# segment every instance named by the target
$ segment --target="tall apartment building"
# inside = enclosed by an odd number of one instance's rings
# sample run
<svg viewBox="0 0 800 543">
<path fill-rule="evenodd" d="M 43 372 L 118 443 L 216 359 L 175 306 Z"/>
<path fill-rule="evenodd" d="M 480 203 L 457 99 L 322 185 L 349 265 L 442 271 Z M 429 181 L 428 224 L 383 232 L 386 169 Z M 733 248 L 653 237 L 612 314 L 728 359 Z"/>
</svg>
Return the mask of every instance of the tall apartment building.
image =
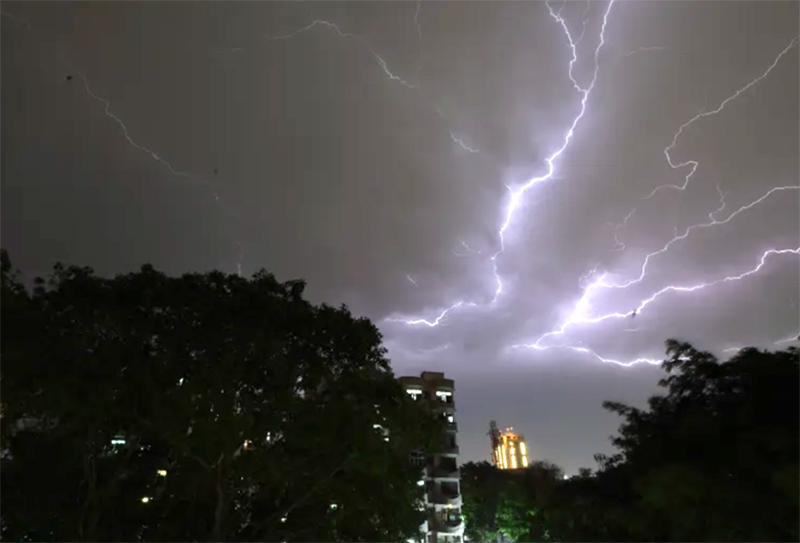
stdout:
<svg viewBox="0 0 800 543">
<path fill-rule="evenodd" d="M 513 432 L 513 428 L 507 428 L 502 434 L 497 428 L 496 423 L 492 421 L 489 434 L 491 438 L 492 446 L 492 462 L 497 468 L 505 470 L 526 468 L 529 465 L 527 448 L 524 437 L 520 434 Z"/>
<path fill-rule="evenodd" d="M 442 372 L 424 372 L 418 377 L 410 376 L 397 378 L 409 395 L 417 401 L 422 402 L 445 421 L 447 434 L 446 448 L 424 459 L 424 473 L 422 481 L 426 488 L 425 506 L 428 513 L 428 520 L 420 527 L 426 543 L 463 543 L 464 524 L 461 514 L 460 474 L 457 461 L 459 452 L 457 441 L 457 425 L 455 421 L 454 380 L 445 378 Z"/>
</svg>

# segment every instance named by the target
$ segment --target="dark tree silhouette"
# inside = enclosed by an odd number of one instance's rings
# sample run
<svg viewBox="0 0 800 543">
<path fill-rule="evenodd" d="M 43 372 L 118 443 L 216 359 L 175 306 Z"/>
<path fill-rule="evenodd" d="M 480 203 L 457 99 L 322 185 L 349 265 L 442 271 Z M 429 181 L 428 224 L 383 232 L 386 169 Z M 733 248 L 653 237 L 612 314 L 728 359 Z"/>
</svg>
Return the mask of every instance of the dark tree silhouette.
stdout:
<svg viewBox="0 0 800 543">
<path fill-rule="evenodd" d="M 798 541 L 800 481 L 799 409 L 800 357 L 797 348 L 774 352 L 745 348 L 725 363 L 685 343 L 669 340 L 663 368 L 668 375 L 659 382 L 665 394 L 650 398 L 646 410 L 608 401 L 603 406 L 623 417 L 623 423 L 612 441 L 618 452 L 611 456 L 597 455 L 598 472 L 583 471 L 576 477 L 559 481 L 557 477 L 502 476 L 486 464 L 479 477 L 465 481 L 464 512 L 471 512 L 478 525 L 471 529 L 475 540 L 491 541 L 498 529 L 520 541 Z"/>
<path fill-rule="evenodd" d="M 146 265 L 140 272 L 105 279 L 84 268 L 58 266 L 29 293 L 13 272 L 7 253 L 2 255 L 2 435 L 4 451 L 2 469 L 2 518 L 4 540 L 74 541 L 125 540 L 399 541 L 415 535 L 425 514 L 416 506 L 424 490 L 417 485 L 419 470 L 410 463 L 411 452 L 433 448 L 440 423 L 413 403 L 393 379 L 378 330 L 367 320 L 353 317 L 345 307 L 314 306 L 303 299 L 303 282 L 280 283 L 263 270 L 251 279 L 216 272 L 171 278 Z"/>
</svg>

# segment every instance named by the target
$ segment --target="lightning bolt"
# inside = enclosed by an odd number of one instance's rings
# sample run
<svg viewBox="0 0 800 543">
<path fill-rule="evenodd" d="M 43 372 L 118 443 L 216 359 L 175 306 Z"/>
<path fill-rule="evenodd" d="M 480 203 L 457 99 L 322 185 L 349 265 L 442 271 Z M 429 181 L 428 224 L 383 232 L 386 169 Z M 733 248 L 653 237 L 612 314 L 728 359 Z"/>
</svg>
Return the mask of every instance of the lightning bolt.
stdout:
<svg viewBox="0 0 800 543">
<path fill-rule="evenodd" d="M 490 304 L 494 306 L 503 292 L 503 282 L 498 269 L 498 259 L 505 250 L 505 235 L 522 203 L 526 193 L 536 185 L 554 179 L 555 163 L 569 146 L 577 126 L 585 114 L 588 100 L 595 85 L 599 74 L 599 55 L 605 43 L 605 32 L 609 14 L 614 4 L 614 0 L 610 0 L 605 10 L 599 35 L 599 42 L 594 53 L 594 69 L 592 77 L 587 87 L 580 85 L 573 75 L 574 65 L 577 60 L 577 51 L 576 44 L 568 27 L 560 12 L 564 5 L 556 13 L 548 1 L 546 4 L 550 15 L 563 29 L 568 41 L 571 52 L 571 57 L 568 67 L 568 76 L 575 89 L 581 96 L 579 112 L 573 119 L 566 132 L 561 145 L 545 159 L 546 169 L 544 174 L 530 179 L 523 184 L 516 187 L 508 187 L 509 197 L 504 213 L 504 219 L 498 231 L 499 248 L 490 259 L 496 284 L 495 292 Z M 409 325 L 425 325 L 431 327 L 438 326 L 448 314 L 459 308 L 477 307 L 477 303 L 460 301 L 443 310 L 434 320 L 419 318 L 410 319 L 396 318 L 387 319 L 388 322 L 399 322 Z"/>
<path fill-rule="evenodd" d="M 456 253 L 455 249 L 452 251 L 455 256 L 460 257 L 464 257 L 472 255 L 480 255 L 482 251 L 473 249 L 462 239 L 458 239 L 460 244 L 467 252 L 467 254 Z"/>
<path fill-rule="evenodd" d="M 650 260 L 656 256 L 665 253 L 675 244 L 688 238 L 693 231 L 727 224 L 743 212 L 753 208 L 764 201 L 772 195 L 783 191 L 800 189 L 800 186 L 784 186 L 771 189 L 759 198 L 733 212 L 724 220 L 716 220 L 712 218 L 709 222 L 692 225 L 687 228 L 683 234 L 673 237 L 660 249 L 645 256 L 639 275 L 635 278 L 621 283 L 610 283 L 606 281 L 608 274 L 604 273 L 591 284 L 583 289 L 583 294 L 577 303 L 575 309 L 559 329 L 547 333 L 539 337 L 532 345 L 540 345 L 545 338 L 564 334 L 569 327 L 579 324 L 595 324 L 613 318 L 629 317 L 632 313 L 614 313 L 595 318 L 586 317 L 592 298 L 600 291 L 604 289 L 625 289 L 644 280 Z M 712 285 L 704 284 L 697 287 L 667 287 L 658 292 L 635 310 L 637 314 L 647 305 L 661 295 L 673 291 L 682 291 L 689 292 Z M 748 272 L 741 276 L 737 280 L 759 271 L 763 265 L 765 258 L 772 254 L 777 254 L 773 248 L 762 257 L 762 262 L 754 271 Z M 781 254 L 793 250 L 782 250 Z"/>
<path fill-rule="evenodd" d="M 666 51 L 670 48 L 663 46 L 649 46 L 647 47 L 640 47 L 625 54 L 620 57 L 619 56 L 619 60 L 629 57 L 637 53 L 649 51 Z"/>
<path fill-rule="evenodd" d="M 588 13 L 591 7 L 591 1 L 587 0 L 585 9 L 582 15 L 582 25 L 581 32 L 578 38 L 576 39 L 575 44 L 576 47 L 582 40 L 585 34 L 586 26 L 587 21 L 588 23 Z"/>
<path fill-rule="evenodd" d="M 336 34 L 342 38 L 354 40 L 371 55 L 389 79 L 398 83 L 411 90 L 420 90 L 420 83 L 412 83 L 402 78 L 391 71 L 387 63 L 375 50 L 364 37 L 342 31 L 337 24 L 326 20 L 316 19 L 307 25 L 293 32 L 283 35 L 266 35 L 265 38 L 270 41 L 288 40 L 311 30 L 319 26 L 323 26 L 333 30 Z M 412 76 L 416 80 L 423 65 L 424 56 L 422 28 L 419 19 L 421 8 L 422 0 L 417 0 L 414 20 L 418 38 L 419 50 L 419 61 Z M 464 150 L 470 153 L 477 153 L 480 151 L 469 146 L 451 130 L 447 130 L 450 139 Z M 439 108 L 434 108 L 439 117 L 446 121 L 445 116 Z"/>
<path fill-rule="evenodd" d="M 157 152 L 134 140 L 126 124 L 118 115 L 113 112 L 110 100 L 101 96 L 93 91 L 85 74 L 74 66 L 65 56 L 62 48 L 58 45 L 56 57 L 78 75 L 82 83 L 83 89 L 90 98 L 102 105 L 105 116 L 111 119 L 119 128 L 126 142 L 133 148 L 145 154 L 166 168 L 172 176 L 189 181 L 193 183 L 207 188 L 217 204 L 229 211 L 225 203 L 219 196 L 215 186 L 213 183 L 194 174 L 177 169 L 171 162 L 164 158 Z M 29 32 L 33 31 L 30 23 L 27 19 L 16 16 L 7 12 L 0 12 L 0 14 L 24 24 Z M 237 274 L 242 275 L 241 264 L 244 256 L 242 243 L 233 241 L 239 247 L 240 255 L 237 264 Z"/>
<path fill-rule="evenodd" d="M 660 191 L 668 188 L 683 191 L 687 188 L 691 178 L 699 167 L 699 162 L 694 160 L 690 160 L 677 164 L 674 163 L 670 154 L 676 145 L 678 140 L 684 131 L 698 120 L 718 114 L 731 102 L 768 76 L 778 64 L 783 57 L 797 44 L 798 39 L 796 36 L 778 55 L 764 73 L 752 80 L 733 94 L 722 101 L 716 109 L 706 112 L 701 112 L 680 126 L 678 130 L 674 135 L 671 143 L 663 152 L 670 167 L 674 170 L 681 169 L 688 166 L 690 170 L 685 177 L 682 185 L 661 185 L 657 187 L 647 196 L 643 199 L 650 199 Z"/>
<path fill-rule="evenodd" d="M 416 84 L 410 83 L 397 75 L 390 71 L 386 62 L 363 37 L 353 34 L 343 32 L 337 24 L 326 20 L 315 19 L 309 24 L 289 34 L 273 36 L 267 34 L 265 38 L 270 41 L 274 41 L 287 40 L 309 31 L 319 26 L 323 26 L 334 30 L 342 38 L 354 40 L 366 50 L 375 60 L 389 79 L 398 83 L 410 89 L 416 90 L 420 89 Z"/>
<path fill-rule="evenodd" d="M 575 43 L 564 19 L 558 13 L 554 12 L 550 4 L 546 3 L 550 15 L 562 26 L 570 46 L 572 55 L 569 65 L 568 75 L 574 87 L 581 95 L 580 110 L 566 133 L 562 145 L 546 159 L 547 169 L 545 174 L 531 179 L 524 184 L 516 188 L 509 188 L 510 195 L 505 214 L 505 219 L 498 233 L 500 248 L 491 258 L 493 270 L 497 286 L 492 304 L 496 303 L 503 291 L 503 283 L 498 271 L 497 262 L 498 257 L 505 251 L 505 234 L 521 204 L 525 193 L 537 184 L 552 179 L 555 169 L 555 161 L 562 155 L 569 145 L 575 130 L 585 113 L 588 100 L 597 80 L 599 69 L 599 54 L 605 42 L 605 29 L 614 0 L 611 0 L 608 4 L 603 16 L 598 45 L 594 54 L 594 70 L 592 78 L 588 86 L 582 87 L 573 76 L 574 65 L 577 60 L 577 51 Z"/>
<path fill-rule="evenodd" d="M 419 55 L 419 61 L 414 71 L 413 78 L 416 80 L 423 66 L 424 58 L 424 43 L 421 22 L 419 21 L 419 17 L 421 10 L 422 0 L 417 0 L 415 10 L 414 21 L 418 37 Z"/>
<path fill-rule="evenodd" d="M 440 313 L 434 320 L 429 320 L 422 318 L 413 319 L 395 318 L 387 318 L 386 321 L 389 322 L 401 323 L 409 325 L 425 325 L 432 328 L 438 326 L 445 318 L 451 312 L 462 307 L 467 308 L 476 307 L 479 305 L 475 303 L 461 301 L 454 304 Z"/>
<path fill-rule="evenodd" d="M 471 153 L 478 153 L 480 150 L 472 148 L 465 144 L 461 138 L 456 137 L 452 131 L 448 131 L 450 136 L 451 140 L 457 144 L 463 149 Z"/>
<path fill-rule="evenodd" d="M 659 365 L 663 361 L 660 359 L 646 358 L 639 358 L 632 360 L 626 362 L 601 356 L 595 351 L 587 347 L 583 347 L 567 345 L 540 346 L 532 343 L 531 345 L 512 345 L 507 350 L 530 349 L 539 351 L 558 350 L 567 350 L 582 354 L 587 354 L 595 358 L 601 362 L 608 363 L 624 367 L 630 367 L 642 363 L 653 365 Z"/>
<path fill-rule="evenodd" d="M 624 219 L 620 224 L 607 223 L 614 227 L 614 236 L 615 248 L 612 250 L 616 252 L 625 250 L 626 247 L 625 244 L 620 241 L 618 237 L 618 233 L 619 229 L 626 226 L 629 219 L 633 216 L 637 209 L 633 209 Z"/>
<path fill-rule="evenodd" d="M 700 283 L 688 286 L 669 285 L 657 291 L 649 297 L 641 301 L 633 312 L 639 314 L 649 305 L 665 294 L 672 292 L 694 292 L 721 284 L 738 281 L 757 273 L 765 266 L 769 257 L 776 255 L 792 254 L 796 255 L 800 254 L 800 248 L 788 248 L 786 249 L 770 249 L 763 253 L 757 265 L 751 269 L 737 275 L 729 276 L 713 281 Z M 593 317 L 587 316 L 589 306 L 588 297 L 583 297 L 578 303 L 574 312 L 559 329 L 542 335 L 537 340 L 530 344 L 522 344 L 511 346 L 515 348 L 524 348 L 541 349 L 546 347 L 541 343 L 549 338 L 564 335 L 568 328 L 578 325 L 587 324 L 595 324 L 612 319 L 623 319 L 631 316 L 631 312 L 620 313 L 616 312 Z M 599 282 L 594 285 L 608 286 Z M 568 347 L 563 344 L 557 347 Z"/>
<path fill-rule="evenodd" d="M 626 288 L 640 282 L 645 278 L 648 265 L 651 259 L 666 252 L 675 244 L 686 239 L 694 232 L 701 229 L 710 228 L 727 224 L 742 213 L 753 208 L 767 199 L 774 194 L 780 192 L 800 189 L 800 186 L 781 186 L 773 188 L 757 199 L 739 208 L 723 220 L 717 220 L 713 218 L 713 215 L 721 211 L 724 207 L 724 196 L 722 207 L 709 214 L 710 222 L 695 224 L 686 228 L 683 234 L 677 235 L 668 241 L 662 248 L 650 253 L 645 256 L 639 275 L 635 279 L 619 284 L 602 284 L 607 288 Z"/>
<path fill-rule="evenodd" d="M 416 287 L 418 288 L 419 286 L 415 280 L 408 274 L 406 274 L 406 277 L 408 281 Z"/>
<path fill-rule="evenodd" d="M 138 143 L 130 136 L 128 128 L 121 118 L 114 113 L 111 108 L 111 104 L 109 100 L 98 95 L 92 90 L 85 75 L 80 70 L 75 70 L 82 81 L 85 91 L 90 97 L 104 106 L 104 111 L 105 115 L 114 121 L 120 128 L 125 139 L 130 146 L 146 154 L 167 168 L 172 175 L 176 177 L 187 179 L 197 184 L 205 186 L 209 188 L 213 197 L 217 202 L 221 201 L 213 184 L 205 180 L 201 179 L 190 173 L 178 170 L 168 161 L 160 156 L 157 152 L 146 147 Z"/>
</svg>

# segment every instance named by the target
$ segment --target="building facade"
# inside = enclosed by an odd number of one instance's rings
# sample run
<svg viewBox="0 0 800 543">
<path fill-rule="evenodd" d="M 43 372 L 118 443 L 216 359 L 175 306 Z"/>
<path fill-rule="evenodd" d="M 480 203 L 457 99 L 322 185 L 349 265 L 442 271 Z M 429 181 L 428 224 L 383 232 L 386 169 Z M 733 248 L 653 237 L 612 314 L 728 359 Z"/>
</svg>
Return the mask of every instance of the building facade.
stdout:
<svg viewBox="0 0 800 543">
<path fill-rule="evenodd" d="M 493 463 L 497 468 L 505 470 L 526 468 L 529 464 L 527 446 L 523 435 L 513 432 L 513 428 L 507 428 L 505 431 L 493 437 Z"/>
<path fill-rule="evenodd" d="M 460 472 L 458 466 L 459 448 L 457 438 L 457 425 L 455 420 L 454 381 L 446 378 L 442 372 L 424 372 L 418 377 L 410 376 L 397 379 L 408 394 L 417 401 L 422 402 L 445 422 L 447 435 L 444 449 L 421 460 L 425 470 L 420 483 L 426 486 L 425 507 L 428 513 L 428 518 L 421 528 L 426 543 L 463 543 L 464 524 L 461 514 Z"/>
</svg>

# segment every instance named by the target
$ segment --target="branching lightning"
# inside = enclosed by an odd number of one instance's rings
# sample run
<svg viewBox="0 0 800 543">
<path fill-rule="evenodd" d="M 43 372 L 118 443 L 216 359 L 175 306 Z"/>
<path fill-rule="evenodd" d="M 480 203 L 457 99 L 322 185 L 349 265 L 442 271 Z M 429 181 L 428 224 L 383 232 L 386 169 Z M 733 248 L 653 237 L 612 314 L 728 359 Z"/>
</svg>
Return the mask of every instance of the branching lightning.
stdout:
<svg viewBox="0 0 800 543">
<path fill-rule="evenodd" d="M 125 139 L 129 145 L 138 150 L 149 155 L 152 158 L 166 167 L 173 176 L 187 179 L 197 184 L 206 186 L 211 190 L 211 194 L 217 202 L 221 201 L 213 184 L 190 173 L 178 170 L 168 161 L 163 158 L 156 152 L 138 143 L 131 138 L 128 128 L 125 124 L 111 109 L 110 101 L 96 94 L 90 87 L 87 79 L 81 71 L 75 70 L 82 81 L 86 93 L 93 99 L 103 105 L 105 115 L 114 121 L 120 128 Z"/>
<path fill-rule="evenodd" d="M 386 62 L 363 37 L 353 34 L 347 33 L 342 31 L 337 24 L 326 20 L 316 19 L 309 24 L 289 34 L 272 36 L 266 34 L 265 39 L 272 41 L 287 40 L 311 30 L 319 26 L 323 26 L 334 30 L 340 37 L 354 40 L 367 50 L 372 56 L 390 80 L 395 81 L 404 86 L 410 89 L 419 89 L 417 85 L 407 81 L 390 71 Z"/>
<path fill-rule="evenodd" d="M 498 231 L 499 248 L 490 259 L 496 284 L 496 289 L 489 305 L 494 305 L 502 294 L 504 285 L 498 269 L 498 259 L 505 250 L 505 235 L 513 220 L 516 213 L 521 207 L 526 193 L 536 184 L 554 179 L 555 163 L 566 150 L 571 141 L 577 126 L 585 114 L 588 100 L 595 85 L 599 74 L 599 55 L 605 43 L 605 31 L 608 19 L 614 0 L 610 0 L 603 15 L 598 44 L 594 53 L 594 70 L 590 82 L 585 87 L 578 83 L 573 74 L 574 66 L 577 60 L 577 47 L 565 20 L 559 15 L 565 4 L 556 12 L 548 2 L 547 7 L 550 15 L 563 29 L 568 41 L 571 52 L 571 57 L 568 67 L 568 76 L 574 88 L 581 96 L 579 112 L 574 118 L 565 134 L 561 146 L 545 159 L 546 171 L 543 175 L 531 178 L 525 183 L 516 187 L 508 187 L 509 197 L 504 213 L 504 219 Z M 420 318 L 412 319 L 387 319 L 391 322 L 400 322 L 410 325 L 424 324 L 430 327 L 438 326 L 447 315 L 458 308 L 474 307 L 480 304 L 459 301 L 441 312 L 434 320 Z"/>
<path fill-rule="evenodd" d="M 564 335 L 567 329 L 577 325 L 588 324 L 595 324 L 612 319 L 619 319 L 628 318 L 635 314 L 640 314 L 649 305 L 661 296 L 670 292 L 693 292 L 713 286 L 743 279 L 759 272 L 766 264 L 769 257 L 776 255 L 793 254 L 800 255 L 800 248 L 786 248 L 784 249 L 770 249 L 763 253 L 757 265 L 753 268 L 737 275 L 729 276 L 713 281 L 700 283 L 689 286 L 669 285 L 659 290 L 647 298 L 641 301 L 633 311 L 608 313 L 598 316 L 589 316 L 590 296 L 593 290 L 600 287 L 613 288 L 617 285 L 603 283 L 605 274 L 595 283 L 586 289 L 587 295 L 581 298 L 572 314 L 559 329 L 542 335 L 534 343 L 521 346 L 532 348 L 541 347 L 544 340 L 551 337 Z"/>
<path fill-rule="evenodd" d="M 420 90 L 420 85 L 418 81 L 413 83 L 406 80 L 392 72 L 389 68 L 387 63 L 375 50 L 364 37 L 342 31 L 338 24 L 325 20 L 316 19 L 307 25 L 293 32 L 282 35 L 265 35 L 266 39 L 272 41 L 288 40 L 309 31 L 318 26 L 323 26 L 331 29 L 342 38 L 354 40 L 371 55 L 389 79 L 398 83 L 409 89 Z M 417 32 L 419 53 L 419 60 L 411 77 L 416 81 L 423 66 L 424 56 L 422 27 L 419 18 L 422 0 L 417 0 L 414 18 L 415 27 Z M 453 142 L 469 153 L 477 153 L 480 151 L 465 143 L 462 137 L 457 136 L 453 131 L 448 129 L 448 135 Z M 443 120 L 447 119 L 440 109 L 435 108 L 436 112 Z"/>
<path fill-rule="evenodd" d="M 93 91 L 85 74 L 64 57 L 63 51 L 59 46 L 56 57 L 62 62 L 70 66 L 70 69 L 76 73 L 80 79 L 84 90 L 91 99 L 103 105 L 103 113 L 118 126 L 126 142 L 133 148 L 148 155 L 167 169 L 172 176 L 184 179 L 207 188 L 217 204 L 223 208 L 225 204 L 219 195 L 213 182 L 188 172 L 179 170 L 169 161 L 162 157 L 159 153 L 136 141 L 131 137 L 128 127 L 120 117 L 113 112 L 110 100 L 101 96 Z M 0 14 L 25 25 L 28 32 L 32 32 L 32 27 L 29 20 L 3 11 Z M 244 258 L 244 246 L 238 241 L 233 241 L 240 251 L 237 263 L 237 274 L 242 276 L 242 262 Z"/>
<path fill-rule="evenodd" d="M 582 87 L 575 79 L 573 75 L 574 64 L 577 60 L 577 48 L 565 20 L 557 13 L 553 11 L 549 3 L 547 5 L 550 15 L 562 26 L 570 46 L 572 55 L 569 65 L 568 75 L 575 89 L 581 94 L 580 109 L 579 113 L 573 120 L 564 138 L 562 145 L 544 161 L 547 163 L 547 171 L 544 175 L 533 178 L 521 186 L 510 190 L 509 202 L 506 209 L 504 221 L 498 233 L 500 248 L 491 258 L 495 278 L 497 286 L 492 302 L 493 305 L 503 292 L 503 283 L 497 267 L 497 259 L 505 250 L 505 234 L 522 202 L 524 194 L 536 184 L 552 179 L 555 169 L 555 162 L 566 150 L 573 136 L 575 129 L 585 113 L 588 100 L 597 80 L 599 69 L 599 54 L 605 42 L 605 30 L 610 12 L 615 1 L 610 0 L 604 13 L 599 38 L 599 42 L 594 54 L 594 70 L 592 78 L 588 86 Z"/>
<path fill-rule="evenodd" d="M 608 223 L 609 225 L 614 226 L 614 236 L 615 248 L 612 250 L 616 252 L 625 250 L 626 247 L 625 244 L 620 241 L 618 237 L 618 232 L 620 228 L 624 228 L 627 224 L 629 219 L 633 216 L 637 209 L 633 209 L 624 219 L 621 223 L 618 224 Z"/>
<path fill-rule="evenodd" d="M 799 38 L 795 37 L 791 41 L 780 53 L 766 71 L 739 89 L 733 94 L 722 101 L 716 109 L 709 111 L 704 111 L 696 115 L 688 121 L 681 125 L 678 130 L 674 135 L 671 143 L 663 152 L 670 167 L 674 170 L 689 167 L 689 172 L 685 177 L 682 185 L 669 184 L 656 187 L 645 199 L 649 199 L 656 195 L 659 191 L 669 188 L 682 191 L 686 189 L 692 177 L 699 167 L 699 162 L 694 160 L 690 160 L 677 164 L 674 163 L 670 154 L 676 145 L 679 138 L 685 130 L 698 120 L 718 114 L 731 102 L 768 76 L 778 64 L 783 57 L 797 44 Z"/>
</svg>

